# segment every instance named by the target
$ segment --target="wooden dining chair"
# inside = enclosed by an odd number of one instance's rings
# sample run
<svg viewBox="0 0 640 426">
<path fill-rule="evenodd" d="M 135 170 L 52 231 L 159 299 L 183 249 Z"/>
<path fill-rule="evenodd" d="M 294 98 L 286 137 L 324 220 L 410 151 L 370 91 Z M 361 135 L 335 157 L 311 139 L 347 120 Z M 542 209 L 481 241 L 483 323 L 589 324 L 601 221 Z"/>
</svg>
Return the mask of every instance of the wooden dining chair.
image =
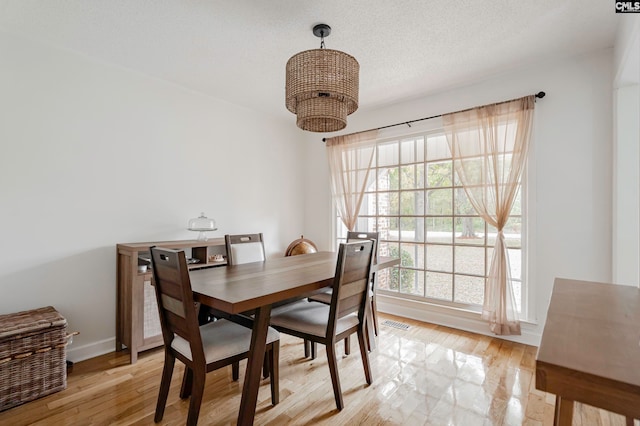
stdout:
<svg viewBox="0 0 640 426">
<path fill-rule="evenodd" d="M 227 255 L 227 261 L 228 265 L 234 265 L 255 262 L 265 261 L 266 258 L 263 237 L 263 233 L 257 233 L 255 234 L 247 234 L 225 235 L 225 243 Z M 297 300 L 286 300 L 273 304 L 274 312 L 278 312 L 284 306 Z M 306 353 L 311 348 L 310 343 L 305 342 L 305 357 L 309 356 Z M 237 376 L 237 364 L 232 365 L 234 377 Z M 265 378 L 266 376 L 267 361 L 265 358 Z M 244 314 L 251 316 L 252 312 L 246 312 Z"/>
<path fill-rule="evenodd" d="M 264 262 L 266 258 L 263 236 L 262 232 L 252 234 L 240 234 L 234 235 L 226 234 L 224 238 L 227 256 L 227 265 L 231 266 L 236 265 L 255 262 Z M 237 362 L 232 364 L 232 375 L 235 381 L 239 375 L 239 363 Z M 264 364 L 264 375 L 266 378 L 268 365 L 268 361 L 265 357 Z M 245 312 L 245 316 L 251 316 L 252 312 Z"/>
<path fill-rule="evenodd" d="M 225 235 L 225 242 L 227 253 L 227 261 L 228 265 L 235 265 L 248 263 L 265 261 L 266 258 L 263 237 L 263 233 L 257 233 L 255 234 L 251 234 Z"/>
<path fill-rule="evenodd" d="M 356 332 L 358 337 L 363 366 L 367 383 L 372 384 L 372 378 L 365 338 L 366 309 L 369 302 L 368 296 L 374 241 L 358 241 L 340 244 L 335 275 L 332 285 L 333 292 L 330 305 L 309 302 L 304 300 L 291 304 L 286 309 L 271 315 L 271 325 L 282 333 L 293 335 L 313 342 L 325 345 L 336 404 L 339 411 L 344 407 L 338 371 L 335 344 Z"/>
<path fill-rule="evenodd" d="M 346 239 L 347 242 L 362 240 L 370 240 L 374 241 L 373 263 L 377 265 L 377 260 L 379 241 L 379 232 L 370 232 L 348 231 Z M 379 330 L 378 326 L 376 294 L 377 286 L 377 274 L 374 272 L 371 273 L 371 287 L 369 293 L 371 304 L 371 312 L 375 335 L 378 336 Z"/>
<path fill-rule="evenodd" d="M 369 232 L 347 231 L 346 242 L 360 241 L 365 240 L 370 240 L 374 241 L 374 247 L 373 264 L 377 263 L 377 253 L 379 233 L 377 232 Z M 378 330 L 377 307 L 376 299 L 377 279 L 375 272 L 372 272 L 371 277 L 371 287 L 369 291 L 369 296 L 371 303 L 370 313 L 375 335 L 378 336 Z M 327 289 L 327 290 L 309 297 L 309 301 L 318 302 L 326 304 L 331 304 L 332 289 Z M 348 338 L 345 341 L 345 353 L 347 356 L 350 352 L 350 342 Z M 312 359 L 315 358 L 316 348 L 312 344 L 310 349 Z M 367 345 L 370 351 L 371 349 L 371 343 L 368 338 L 369 334 L 367 332 Z"/>
<path fill-rule="evenodd" d="M 156 423 L 162 421 L 176 358 L 186 365 L 180 394 L 181 398 L 191 397 L 186 425 L 196 425 L 203 396 L 206 373 L 228 365 L 248 357 L 250 347 L 252 330 L 241 325 L 222 319 L 199 326 L 184 250 L 179 251 L 152 247 L 150 251 L 155 290 L 164 342 L 165 359 L 154 419 Z M 268 354 L 272 404 L 276 405 L 279 401 L 278 371 L 279 343 L 279 333 L 273 328 L 268 329 L 266 353 Z"/>
<path fill-rule="evenodd" d="M 251 234 L 225 235 L 225 244 L 227 256 L 227 265 L 231 266 L 241 264 L 255 262 L 263 262 L 266 258 L 262 232 Z M 199 314 L 199 323 L 203 324 L 225 315 L 206 306 L 201 306 Z M 235 371 L 236 367 L 234 364 L 234 380 L 237 375 Z"/>
</svg>

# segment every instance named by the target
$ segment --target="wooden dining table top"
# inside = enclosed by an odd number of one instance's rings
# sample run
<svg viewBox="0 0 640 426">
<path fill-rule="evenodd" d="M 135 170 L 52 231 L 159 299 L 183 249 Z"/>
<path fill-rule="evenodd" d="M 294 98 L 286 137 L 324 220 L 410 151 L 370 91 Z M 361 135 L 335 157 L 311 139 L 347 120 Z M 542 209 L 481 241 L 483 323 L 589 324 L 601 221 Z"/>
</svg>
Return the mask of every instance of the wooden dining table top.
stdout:
<svg viewBox="0 0 640 426">
<path fill-rule="evenodd" d="M 572 370 L 581 374 L 590 375 L 634 386 L 640 393 L 640 290 L 636 287 L 603 283 L 564 279 L 556 279 L 542 339 L 537 358 L 538 363 L 549 364 Z"/>
<path fill-rule="evenodd" d="M 555 425 L 571 425 L 574 401 L 580 402 L 627 416 L 627 424 L 632 424 L 634 418 L 640 418 L 640 289 L 636 287 L 558 278 L 555 282 L 545 325 L 536 361 L 536 388 L 556 395 Z"/>
<path fill-rule="evenodd" d="M 334 279 L 337 260 L 337 252 L 320 252 L 308 254 L 270 259 L 263 262 L 256 262 L 217 268 L 194 270 L 189 271 L 194 300 L 217 310 L 233 315 L 254 309 L 251 342 L 237 424 L 243 426 L 253 426 L 266 344 L 266 339 L 272 305 L 278 302 L 304 297 L 331 285 Z M 372 269 L 376 271 L 399 264 L 399 259 L 379 257 Z"/>
<path fill-rule="evenodd" d="M 269 259 L 264 262 L 257 262 L 218 268 L 201 269 L 190 271 L 190 278 L 195 300 L 213 308 L 232 314 L 236 314 L 291 298 L 300 297 L 331 285 L 334 280 L 337 257 L 337 252 L 319 252 L 301 255 Z M 372 269 L 377 270 L 400 264 L 398 258 L 380 256 Z"/>
</svg>

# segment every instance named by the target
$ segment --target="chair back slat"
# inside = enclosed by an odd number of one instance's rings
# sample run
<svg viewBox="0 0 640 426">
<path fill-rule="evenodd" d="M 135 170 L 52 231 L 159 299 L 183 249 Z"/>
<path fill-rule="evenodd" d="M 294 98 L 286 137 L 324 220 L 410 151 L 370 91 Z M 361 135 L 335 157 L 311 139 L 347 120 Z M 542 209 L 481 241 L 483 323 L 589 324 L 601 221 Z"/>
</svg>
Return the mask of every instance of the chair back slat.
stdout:
<svg viewBox="0 0 640 426">
<path fill-rule="evenodd" d="M 182 300 L 177 299 L 166 294 L 161 294 L 163 308 L 169 311 L 173 314 L 178 316 L 184 319 L 186 316 Z"/>
<path fill-rule="evenodd" d="M 174 250 L 151 247 L 151 261 L 154 278 L 154 283 L 165 347 L 170 348 L 175 334 L 190 342 L 191 350 L 194 361 L 200 358 L 204 363 L 204 354 L 197 317 L 185 254 L 182 250 Z"/>
<path fill-rule="evenodd" d="M 345 316 L 353 312 L 357 312 L 359 310 L 361 298 L 361 293 L 359 293 L 343 299 L 341 299 L 339 307 L 337 313 L 337 317 L 340 318 Z"/>
<path fill-rule="evenodd" d="M 182 303 L 183 297 L 183 289 L 179 277 L 175 277 L 175 270 L 170 269 L 165 266 L 159 266 L 157 270 L 152 266 L 152 270 L 154 271 L 154 281 L 156 273 L 161 278 L 162 286 L 162 294 L 166 295 Z"/>
<path fill-rule="evenodd" d="M 353 242 L 340 244 L 333 287 L 332 296 L 327 333 L 335 334 L 336 320 L 357 311 L 359 319 L 363 322 L 368 292 L 368 286 L 372 262 L 374 242 L 370 240 L 361 240 Z"/>
<path fill-rule="evenodd" d="M 254 262 L 264 261 L 266 259 L 262 232 L 255 234 L 225 235 L 225 242 L 227 253 L 227 260 L 229 265 L 235 265 Z"/>
<path fill-rule="evenodd" d="M 156 262 L 156 268 L 152 268 L 155 270 L 161 275 L 162 279 L 165 283 L 173 283 L 178 289 L 182 289 L 181 282 L 181 277 L 180 272 L 177 267 L 177 258 L 173 259 L 173 257 L 167 257 L 163 252 L 161 259 Z M 181 290 L 179 292 L 181 295 Z"/>
<path fill-rule="evenodd" d="M 347 282 L 343 282 L 340 288 L 339 299 L 343 305 L 347 300 L 353 296 L 358 296 L 361 292 L 365 290 L 367 283 L 366 277 L 356 281 Z"/>
<path fill-rule="evenodd" d="M 190 332 L 190 330 L 186 323 L 185 318 L 175 314 L 172 312 L 167 310 L 165 313 L 165 320 L 167 324 L 169 329 L 176 335 L 180 336 L 186 339 Z"/>
<path fill-rule="evenodd" d="M 351 231 L 347 231 L 346 242 L 351 242 L 361 240 L 370 240 L 375 241 L 374 250 L 374 258 L 373 260 L 375 264 L 377 261 L 377 256 L 379 237 L 379 232 L 367 232 Z"/>
</svg>

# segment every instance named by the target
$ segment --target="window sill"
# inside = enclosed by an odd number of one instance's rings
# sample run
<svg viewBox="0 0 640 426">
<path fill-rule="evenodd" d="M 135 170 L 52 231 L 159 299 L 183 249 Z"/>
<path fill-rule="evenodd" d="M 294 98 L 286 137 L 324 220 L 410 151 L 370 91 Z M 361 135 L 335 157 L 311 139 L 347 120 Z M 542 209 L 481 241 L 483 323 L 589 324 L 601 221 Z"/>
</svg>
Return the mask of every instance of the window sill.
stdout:
<svg viewBox="0 0 640 426">
<path fill-rule="evenodd" d="M 522 336 L 497 336 L 491 333 L 486 322 L 482 320 L 479 312 L 457 307 L 440 305 L 427 302 L 404 298 L 386 294 L 378 293 L 377 298 L 378 311 L 399 316 L 481 334 L 530 345 L 538 346 L 540 342 L 542 331 L 540 324 L 528 321 L 521 321 Z"/>
</svg>

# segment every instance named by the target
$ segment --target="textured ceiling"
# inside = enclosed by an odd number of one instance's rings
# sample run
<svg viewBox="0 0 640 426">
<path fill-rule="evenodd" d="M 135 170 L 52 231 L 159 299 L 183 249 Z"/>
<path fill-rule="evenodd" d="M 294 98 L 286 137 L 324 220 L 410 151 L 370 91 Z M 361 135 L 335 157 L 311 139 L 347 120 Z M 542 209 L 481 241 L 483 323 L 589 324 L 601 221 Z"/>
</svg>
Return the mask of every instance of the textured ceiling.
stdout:
<svg viewBox="0 0 640 426">
<path fill-rule="evenodd" d="M 360 109 L 367 109 L 473 82 L 528 64 L 613 46 L 617 21 L 612 0 L 537 0 L 531 1 L 501 0 L 386 0 L 253 0 L 0 0 L 0 30 L 34 39 L 172 82 L 182 86 L 258 110 L 290 116 L 284 105 L 284 70 L 287 59 L 299 51 L 319 47 L 319 40 L 310 32 L 313 25 L 323 22 L 332 26 L 332 35 L 326 39 L 326 48 L 342 50 L 356 57 L 360 64 Z"/>
</svg>

